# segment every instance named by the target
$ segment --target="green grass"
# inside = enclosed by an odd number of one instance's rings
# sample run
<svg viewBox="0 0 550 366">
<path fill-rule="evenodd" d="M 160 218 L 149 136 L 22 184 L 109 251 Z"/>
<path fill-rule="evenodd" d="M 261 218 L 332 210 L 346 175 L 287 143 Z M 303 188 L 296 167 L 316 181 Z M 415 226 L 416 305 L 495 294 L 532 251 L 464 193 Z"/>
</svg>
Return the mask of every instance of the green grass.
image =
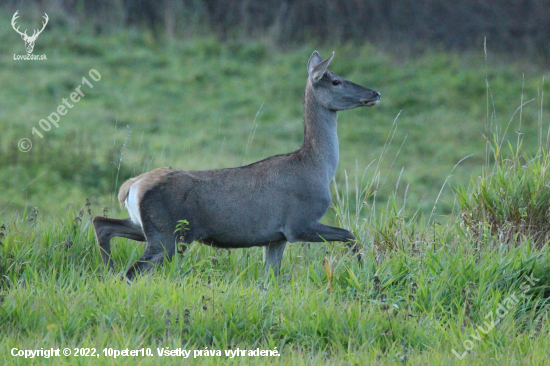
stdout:
<svg viewBox="0 0 550 366">
<path fill-rule="evenodd" d="M 389 206 L 365 216 L 360 213 L 365 201 L 375 197 L 375 181 L 356 181 L 337 191 L 333 214 L 340 225 L 354 231 L 365 255 L 362 267 L 342 243 L 296 243 L 288 245 L 279 278 L 264 277 L 261 249 L 217 250 L 194 242 L 187 251 L 128 285 L 122 275 L 140 255 L 143 245 L 128 240 L 114 239 L 113 252 L 116 273 L 109 273 L 102 264 L 90 220 L 96 213 L 88 204 L 83 211 L 69 207 L 53 222 L 43 222 L 32 211 L 10 221 L 1 229 L 0 268 L 0 364 L 139 364 L 182 364 L 181 357 L 146 357 L 114 358 L 105 356 L 103 349 L 130 350 L 150 348 L 155 356 L 158 348 L 191 350 L 220 350 L 222 357 L 199 357 L 187 360 L 194 364 L 222 364 L 349 365 L 379 364 L 384 365 L 459 365 L 546 364 L 549 344 L 550 254 L 545 237 L 532 230 L 509 231 L 515 212 L 529 210 L 529 219 L 536 223 L 546 219 L 546 211 L 531 210 L 531 206 L 544 205 L 546 187 L 532 183 L 545 178 L 547 156 L 542 154 L 525 162 L 520 152 L 483 169 L 486 173 L 467 189 L 458 190 L 459 204 L 450 216 L 407 216 L 403 206 L 392 200 Z M 65 356 L 27 360 L 10 355 L 12 349 L 93 348 L 100 358 Z M 485 213 L 493 201 L 490 192 L 497 192 L 514 185 L 509 195 L 514 204 L 504 205 L 498 221 Z M 278 350 L 278 358 L 225 357 L 225 350 L 243 349 Z M 495 229 L 474 232 L 467 215 L 475 216 L 478 227 Z"/>
<path fill-rule="evenodd" d="M 463 188 L 458 191 L 458 199 L 462 208 L 462 220 L 469 234 L 475 239 L 482 237 L 488 233 L 507 243 L 529 238 L 536 244 L 542 245 L 548 241 L 550 230 L 549 224 L 550 210 L 549 161 L 545 149 L 541 149 L 537 155 L 532 157 L 518 154 L 511 148 L 511 153 L 506 157 L 496 156 L 497 163 L 492 171 L 488 169 L 482 176 L 472 182 L 473 190 L 468 191 Z"/>
<path fill-rule="evenodd" d="M 530 65 L 489 60 L 486 68 L 483 55 L 463 55 L 435 52 L 411 59 L 397 59 L 370 46 L 336 46 L 332 70 L 353 81 L 382 92 L 381 105 L 339 113 L 341 163 L 334 186 L 334 205 L 327 218 L 357 235 L 366 258 L 361 268 L 342 243 L 320 244 L 295 243 L 287 246 L 279 279 L 264 278 L 261 249 L 221 251 L 194 243 L 187 252 L 129 285 L 120 276 L 141 254 L 143 245 L 127 240 L 113 239 L 114 275 L 104 269 L 91 226 L 93 215 L 123 216 L 111 198 L 123 179 L 163 164 L 190 170 L 234 166 L 298 148 L 303 135 L 301 101 L 306 76 L 305 65 L 314 45 L 288 51 L 273 50 L 267 43 L 222 43 L 209 38 L 157 44 L 148 33 L 125 32 L 103 37 L 55 32 L 41 34 L 35 53 L 47 53 L 49 62 L 16 62 L 7 57 L 0 57 L 0 183 L 3 189 L 0 198 L 0 354 L 0 365 L 69 364 L 183 364 L 180 358 L 141 357 L 112 359 L 103 355 L 102 349 L 183 348 L 189 350 L 276 349 L 282 354 L 279 358 L 202 358 L 188 361 L 193 364 L 376 365 L 459 365 L 548 364 L 550 322 L 548 315 L 550 259 L 545 235 L 538 235 L 547 225 L 548 182 L 544 116 L 548 103 L 542 94 L 542 70 Z M 73 92 L 92 67 L 103 76 L 77 105 L 41 140 L 31 135 L 31 130 Z M 23 359 L 9 354 L 12 348 L 95 348 L 102 356 Z M 9 27 L 9 20 L 0 22 L 1 56 L 24 52 L 21 41 Z M 518 298 L 495 328 L 483 335 L 487 316 L 510 304 L 511 295 Z M 17 142 L 21 137 L 33 138 L 33 148 L 28 154 L 18 151 Z M 529 230 L 525 215 L 541 230 Z M 526 275 L 539 280 L 526 288 Z M 520 103 L 536 99 L 514 115 Z M 516 143 L 518 129 L 522 133 L 520 149 Z M 512 152 L 502 157 L 509 140 Z M 461 361 L 452 350 L 461 355 L 472 345 Z"/>
<path fill-rule="evenodd" d="M 264 278 L 260 249 L 238 250 L 216 250 L 200 244 L 192 244 L 187 252 L 130 285 L 121 280 L 121 275 L 140 254 L 142 245 L 127 240 L 115 239 L 113 249 L 116 273 L 109 274 L 102 265 L 88 213 L 69 209 L 55 221 L 45 224 L 28 214 L 7 224 L 0 249 L 1 298 L 0 315 L 0 364 L 127 364 L 146 365 L 159 363 L 159 357 L 111 358 L 56 358 L 27 360 L 11 357 L 11 349 L 70 348 L 95 348 L 100 354 L 104 348 L 131 349 L 166 347 L 190 350 L 265 349 L 278 349 L 281 358 L 203 358 L 193 360 L 197 364 L 330 364 L 406 364 L 427 364 L 436 365 L 467 364 L 472 365 L 523 364 L 541 365 L 545 363 L 550 329 L 548 314 L 550 255 L 547 247 L 535 246 L 528 236 L 503 247 L 496 234 L 471 239 L 453 217 L 440 225 L 414 221 L 415 233 L 410 233 L 411 223 L 399 212 L 380 213 L 381 217 L 393 216 L 395 222 L 362 220 L 355 231 L 364 247 L 365 263 L 361 268 L 343 244 L 292 244 L 287 247 L 279 280 Z M 475 340 L 479 327 L 487 330 L 488 314 L 496 313 L 512 294 L 517 298 L 498 325 Z M 390 247 L 375 245 L 376 232 L 386 232 Z M 349 209 L 343 192 L 337 211 L 346 215 Z M 165 364 L 181 364 L 181 360 L 175 357 L 161 359 Z M 464 354 L 466 346 L 472 348 L 460 362 L 453 352 Z M 535 278 L 531 287 L 526 277 Z"/>
<path fill-rule="evenodd" d="M 93 36 L 83 31 L 75 33 L 53 28 L 39 37 L 35 54 L 47 53 L 48 61 L 34 62 L 14 61 L 12 55 L 24 53 L 23 43 L 10 26 L 9 18 L 1 22 L 0 66 L 0 184 L 4 191 L 0 198 L 0 212 L 12 214 L 36 207 L 41 215 L 56 213 L 70 203 L 83 202 L 87 196 L 97 208 L 116 208 L 111 197 L 121 181 L 137 173 L 160 166 L 171 166 L 183 169 L 207 169 L 236 166 L 299 148 L 303 135 L 302 98 L 307 75 L 305 65 L 316 45 L 308 45 L 288 51 L 275 50 L 266 42 L 220 42 L 213 38 L 192 39 L 170 42 L 155 41 L 147 32 L 125 31 L 108 36 Z M 485 158 L 485 123 L 504 126 L 522 100 L 537 99 L 523 108 L 521 129 L 517 113 L 511 124 L 506 137 L 515 142 L 517 129 L 525 134 L 525 148 L 530 153 L 536 152 L 540 106 L 548 109 L 548 98 L 541 100 L 543 70 L 527 63 L 507 63 L 490 56 L 486 67 L 482 50 L 463 55 L 436 51 L 409 59 L 402 59 L 369 46 L 336 45 L 319 49 L 322 55 L 337 52 L 330 68 L 345 77 L 382 93 L 382 102 L 374 108 L 361 108 L 339 113 L 340 163 L 336 179 L 342 185 L 345 171 L 352 176 L 357 163 L 360 172 L 381 156 L 395 119 L 395 133 L 380 165 L 379 203 L 385 206 L 400 178 L 397 196 L 402 200 L 407 189 L 408 210 L 430 212 L 440 188 L 455 164 L 464 157 L 473 154 L 456 168 L 449 184 L 467 183 L 473 174 L 480 174 Z M 82 86 L 86 95 L 41 139 L 31 134 L 32 127 L 39 129 L 38 121 L 50 115 L 88 75 L 90 68 L 99 71 L 102 77 L 92 88 Z M 449 213 L 454 199 L 450 189 L 444 189 L 437 209 L 439 213 Z M 27 153 L 20 152 L 16 143 L 23 137 L 32 139 L 33 149 Z M 132 130 L 117 179 L 120 150 L 127 134 L 127 126 Z M 486 70 L 491 92 L 487 105 Z"/>
</svg>

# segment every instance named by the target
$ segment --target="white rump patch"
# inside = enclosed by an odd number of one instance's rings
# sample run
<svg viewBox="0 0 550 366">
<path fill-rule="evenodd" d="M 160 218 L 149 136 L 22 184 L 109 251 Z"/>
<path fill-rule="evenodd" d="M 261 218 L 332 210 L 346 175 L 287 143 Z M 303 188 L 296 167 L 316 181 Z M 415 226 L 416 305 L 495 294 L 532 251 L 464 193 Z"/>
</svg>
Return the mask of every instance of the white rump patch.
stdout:
<svg viewBox="0 0 550 366">
<path fill-rule="evenodd" d="M 132 184 L 130 188 L 128 196 L 125 201 L 125 205 L 129 213 L 131 221 L 143 228 L 140 215 L 139 206 L 138 196 L 139 180 Z"/>
</svg>

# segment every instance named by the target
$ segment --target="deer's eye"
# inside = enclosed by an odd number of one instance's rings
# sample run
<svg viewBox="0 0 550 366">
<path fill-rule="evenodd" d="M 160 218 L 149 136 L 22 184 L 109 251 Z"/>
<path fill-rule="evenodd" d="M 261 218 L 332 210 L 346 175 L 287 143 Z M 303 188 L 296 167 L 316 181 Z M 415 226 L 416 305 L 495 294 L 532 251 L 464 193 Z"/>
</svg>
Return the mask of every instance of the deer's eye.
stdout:
<svg viewBox="0 0 550 366">
<path fill-rule="evenodd" d="M 333 80 L 332 83 L 332 85 L 336 86 L 340 84 L 341 82 L 338 80 Z"/>
</svg>

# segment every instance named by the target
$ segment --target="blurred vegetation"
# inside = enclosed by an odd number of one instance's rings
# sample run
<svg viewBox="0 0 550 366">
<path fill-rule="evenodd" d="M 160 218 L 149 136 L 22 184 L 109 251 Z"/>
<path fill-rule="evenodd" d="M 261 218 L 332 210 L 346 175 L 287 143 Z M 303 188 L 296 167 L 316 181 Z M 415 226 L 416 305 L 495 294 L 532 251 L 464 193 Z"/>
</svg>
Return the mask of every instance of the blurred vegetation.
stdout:
<svg viewBox="0 0 550 366">
<path fill-rule="evenodd" d="M 337 56 L 330 68 L 347 78 L 383 93 L 382 103 L 375 108 L 340 112 L 341 165 L 337 177 L 338 182 L 374 161 L 379 165 L 378 206 L 406 197 L 409 211 L 430 212 L 439 191 L 454 165 L 463 157 L 474 154 L 455 169 L 450 183 L 466 183 L 487 159 L 483 137 L 491 129 L 505 124 L 520 102 L 536 98 L 523 109 L 521 129 L 518 115 L 512 120 L 509 136 L 514 141 L 516 129 L 525 134 L 526 151 L 533 152 L 538 128 L 539 108 L 544 107 L 542 77 L 544 70 L 530 62 L 505 62 L 490 52 L 487 65 L 479 42 L 469 44 L 477 50 L 465 53 L 432 50 L 411 58 L 406 53 L 382 51 L 380 37 L 367 38 L 378 45 L 365 44 L 363 36 L 374 29 L 396 41 L 400 17 L 418 25 L 427 23 L 405 17 L 406 1 L 391 5 L 372 2 L 352 3 L 296 1 L 279 7 L 292 16 L 273 13 L 275 3 L 205 2 L 181 3 L 169 0 L 158 2 L 67 1 L 59 3 L 5 2 L 0 32 L 5 41 L 0 46 L 2 88 L 0 92 L 0 181 L 4 193 L 0 198 L 1 214 L 36 206 L 44 214 L 89 196 L 94 204 L 114 210 L 113 194 L 122 180 L 157 166 L 168 165 L 184 169 L 207 169 L 239 165 L 298 148 L 303 137 L 301 100 L 306 76 L 305 65 L 312 50 L 319 48 L 324 55 L 335 49 Z M 18 22 L 27 27 L 47 10 L 51 21 L 37 43 L 34 54 L 47 53 L 47 62 L 16 62 L 9 56 L 24 52 L 22 42 L 8 22 L 16 4 L 22 16 Z M 103 76 L 87 94 L 60 122 L 60 128 L 45 132 L 42 140 L 29 132 L 69 96 L 93 67 Z M 419 17 L 449 13 L 435 1 L 414 16 Z M 443 190 L 441 198 L 438 212 L 450 212 L 454 200 L 450 190 Z M 486 11 L 509 14 L 519 4 L 488 5 Z M 31 138 L 34 145 L 30 153 L 20 153 L 16 143 L 23 137 Z M 365 28 L 360 20 L 368 14 L 376 21 L 394 23 L 394 34 L 390 27 L 372 22 Z M 529 23 L 539 36 L 544 28 L 538 17 L 545 13 L 539 12 Z M 473 2 L 456 7 L 456 16 L 476 8 Z M 540 6 L 535 2 L 522 5 L 523 12 L 530 14 Z M 429 43 L 430 37 L 409 27 L 411 37 L 420 37 Z M 490 49 L 499 48 L 504 38 L 490 38 Z M 281 39 L 303 44 L 281 49 Z M 501 29 L 516 23 L 499 22 L 501 33 L 512 34 Z M 450 48 L 467 46 L 440 40 Z M 476 34 L 487 34 L 474 27 L 468 30 Z M 442 32 L 454 36 L 462 31 L 457 27 L 454 32 Z M 393 185 L 398 186 L 392 199 Z"/>
<path fill-rule="evenodd" d="M 24 12 L 31 11 L 38 17 L 45 11 L 52 17 L 51 27 L 73 32 L 83 28 L 94 29 L 95 34 L 116 33 L 123 29 L 129 28 L 150 30 L 157 38 L 185 38 L 211 34 L 223 40 L 238 39 L 244 40 L 265 39 L 281 47 L 307 43 L 328 44 L 352 42 L 359 44 L 369 42 L 399 50 L 402 54 L 409 54 L 424 50 L 427 46 L 447 49 L 464 50 L 481 47 L 486 36 L 493 50 L 539 59 L 546 62 L 550 60 L 550 8 L 545 0 L 505 0 L 501 1 L 467 0 L 452 2 L 441 0 L 424 1 L 420 4 L 414 0 L 387 1 L 383 0 L 268 0 L 264 1 L 238 0 L 56 0 L 4 0 L 4 7 L 11 15 L 17 8 Z"/>
<path fill-rule="evenodd" d="M 98 36 L 88 32 L 66 33 L 53 25 L 39 37 L 34 54 L 47 54 L 48 61 L 14 61 L 11 55 L 24 53 L 23 41 L 11 28 L 9 15 L 0 20 L 0 34 L 5 41 L 0 44 L 0 129 L 0 183 L 2 187 L 0 210 L 4 215 L 36 206 L 40 213 L 54 212 L 72 202 L 81 202 L 87 197 L 99 208 L 114 209 L 113 194 L 124 179 L 158 166 L 171 166 L 183 169 L 207 169 L 236 166 L 299 148 L 303 135 L 301 102 L 307 74 L 305 66 L 312 50 L 317 49 L 324 55 L 337 51 L 331 69 L 346 78 L 382 93 L 382 103 L 375 107 L 340 112 L 339 120 L 341 162 L 336 179 L 341 183 L 358 170 L 361 174 L 371 162 L 380 166 L 377 204 L 386 205 L 394 191 L 399 202 L 406 196 L 410 212 L 430 212 L 442 186 L 458 160 L 473 154 L 454 170 L 447 184 L 467 183 L 472 175 L 480 174 L 482 164 L 487 160 L 484 134 L 491 129 L 503 129 L 510 122 L 506 139 L 517 140 L 517 131 L 523 134 L 525 151 L 533 154 L 538 148 L 541 110 L 548 109 L 548 98 L 544 99 L 543 70 L 529 62 L 507 62 L 489 52 L 487 64 L 482 50 L 466 53 L 432 51 L 422 56 L 403 58 L 368 44 L 329 46 L 306 45 L 283 51 L 273 48 L 265 41 L 221 41 L 212 37 L 157 41 L 149 31 L 126 29 L 107 35 Z M 38 121 L 49 116 L 82 82 L 86 76 L 95 87 L 81 87 L 86 94 L 59 122 L 59 127 L 43 133 L 43 139 L 31 134 L 32 127 L 39 129 Z M 445 187 L 438 202 L 437 212 L 450 212 L 454 198 L 451 190 Z M 33 147 L 29 153 L 20 152 L 16 144 L 23 137 L 32 139 Z M 96 69 L 102 76 L 98 82 L 89 79 L 89 69 Z M 518 113 L 514 114 L 520 103 L 532 100 Z"/>
</svg>

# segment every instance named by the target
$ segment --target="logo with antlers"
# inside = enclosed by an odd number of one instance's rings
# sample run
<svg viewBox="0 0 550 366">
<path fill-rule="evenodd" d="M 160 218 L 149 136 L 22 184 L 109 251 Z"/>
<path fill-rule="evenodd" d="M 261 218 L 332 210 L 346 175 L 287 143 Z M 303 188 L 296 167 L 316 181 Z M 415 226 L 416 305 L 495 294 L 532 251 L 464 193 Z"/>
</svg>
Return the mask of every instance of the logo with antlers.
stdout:
<svg viewBox="0 0 550 366">
<path fill-rule="evenodd" d="M 49 19 L 46 13 L 43 17 L 46 21 L 41 24 L 43 24 L 42 29 L 38 30 L 34 30 L 32 36 L 28 36 L 26 33 L 27 29 L 23 32 L 19 31 L 19 25 L 16 29 L 16 20 L 19 16 L 18 15 L 18 11 L 16 11 L 12 19 L 11 23 L 13 28 L 16 32 L 20 34 L 25 43 L 25 47 L 28 54 L 32 53 L 34 48 L 35 42 L 37 38 L 44 29 L 47 24 Z"/>
</svg>

